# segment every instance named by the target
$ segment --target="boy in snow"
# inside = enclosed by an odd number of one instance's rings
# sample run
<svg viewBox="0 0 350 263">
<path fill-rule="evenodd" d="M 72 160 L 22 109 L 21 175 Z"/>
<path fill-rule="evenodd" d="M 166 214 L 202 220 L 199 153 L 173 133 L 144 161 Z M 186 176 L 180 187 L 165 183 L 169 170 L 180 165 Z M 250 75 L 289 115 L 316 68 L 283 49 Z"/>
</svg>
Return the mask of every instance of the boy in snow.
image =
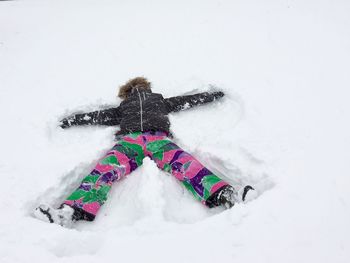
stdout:
<svg viewBox="0 0 350 263">
<path fill-rule="evenodd" d="M 80 185 L 63 203 L 57 210 L 47 205 L 41 205 L 33 212 L 37 218 L 52 223 L 68 226 L 75 221 L 82 220 L 93 221 L 100 208 L 105 202 L 113 182 L 117 181 L 129 174 L 142 164 L 144 158 L 149 157 L 156 163 L 159 168 L 173 175 L 192 193 L 194 197 L 208 207 L 223 206 L 230 209 L 237 201 L 244 200 L 248 191 L 254 189 L 250 186 L 245 186 L 240 197 L 233 187 L 206 168 L 196 159 L 191 155 L 183 150 L 171 140 L 170 123 L 167 114 L 179 111 L 214 101 L 223 97 L 224 93 L 220 91 L 210 93 L 206 92 L 193 95 L 173 97 L 164 99 L 161 94 L 153 93 L 151 89 L 151 83 L 143 77 L 138 77 L 128 81 L 125 85 L 120 87 L 118 96 L 123 100 L 118 107 L 83 114 L 79 114 L 63 119 L 60 125 L 63 129 L 79 125 L 105 125 L 109 126 L 120 125 L 120 131 L 116 134 L 117 142 L 114 146 L 97 164 L 90 174 L 85 177 Z"/>
</svg>

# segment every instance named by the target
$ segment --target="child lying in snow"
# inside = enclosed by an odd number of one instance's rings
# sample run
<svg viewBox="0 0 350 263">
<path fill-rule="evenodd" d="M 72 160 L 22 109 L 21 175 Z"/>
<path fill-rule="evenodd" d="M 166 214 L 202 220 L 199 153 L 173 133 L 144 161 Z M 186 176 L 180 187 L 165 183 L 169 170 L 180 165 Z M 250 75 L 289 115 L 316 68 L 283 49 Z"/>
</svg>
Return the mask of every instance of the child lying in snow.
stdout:
<svg viewBox="0 0 350 263">
<path fill-rule="evenodd" d="M 117 134 L 117 142 L 114 146 L 97 164 L 90 174 L 85 177 L 80 185 L 63 203 L 57 210 L 47 205 L 40 205 L 35 211 L 35 217 L 48 222 L 68 226 L 73 222 L 79 220 L 93 221 L 100 208 L 105 202 L 113 182 L 118 180 L 129 174 L 142 164 L 144 158 L 148 156 L 155 162 L 159 168 L 174 175 L 197 199 L 210 208 L 221 205 L 227 208 L 231 208 L 235 202 L 244 200 L 248 191 L 254 189 L 250 186 L 245 186 L 240 197 L 233 187 L 206 168 L 196 159 L 171 141 L 170 124 L 167 114 L 214 101 L 224 96 L 224 92 L 201 93 L 193 95 L 175 97 L 164 99 L 161 94 L 153 93 L 151 89 L 151 83 L 145 78 L 139 77 L 128 81 L 125 85 L 120 87 L 118 96 L 123 99 L 118 107 L 84 114 L 79 114 L 63 119 L 60 126 L 64 128 L 79 125 L 105 125 L 109 126 L 120 125 L 120 130 Z"/>
</svg>

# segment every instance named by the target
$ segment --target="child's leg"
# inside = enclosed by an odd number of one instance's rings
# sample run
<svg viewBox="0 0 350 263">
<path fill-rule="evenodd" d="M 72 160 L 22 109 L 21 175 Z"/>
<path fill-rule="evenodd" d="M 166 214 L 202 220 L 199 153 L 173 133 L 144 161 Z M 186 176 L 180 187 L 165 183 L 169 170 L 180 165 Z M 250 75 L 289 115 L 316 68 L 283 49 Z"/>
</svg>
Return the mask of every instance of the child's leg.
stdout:
<svg viewBox="0 0 350 263">
<path fill-rule="evenodd" d="M 191 155 L 183 150 L 166 137 L 162 138 L 164 139 L 148 142 L 146 148 L 151 158 L 156 162 L 158 167 L 170 173 L 183 183 L 186 188 L 193 194 L 196 199 L 209 206 L 206 202 L 214 193 L 228 185 L 228 183 L 224 181 L 214 174 L 200 163 L 200 162 Z"/>
<path fill-rule="evenodd" d="M 79 218 L 77 219 L 82 219 L 92 221 L 95 217 L 98 211 L 107 199 L 107 195 L 111 188 L 113 182 L 120 179 L 134 170 L 141 165 L 144 157 L 144 154 L 137 135 L 129 135 L 124 137 L 101 159 L 89 175 L 84 178 L 80 186 L 68 197 L 64 203 L 74 208 Z"/>
</svg>

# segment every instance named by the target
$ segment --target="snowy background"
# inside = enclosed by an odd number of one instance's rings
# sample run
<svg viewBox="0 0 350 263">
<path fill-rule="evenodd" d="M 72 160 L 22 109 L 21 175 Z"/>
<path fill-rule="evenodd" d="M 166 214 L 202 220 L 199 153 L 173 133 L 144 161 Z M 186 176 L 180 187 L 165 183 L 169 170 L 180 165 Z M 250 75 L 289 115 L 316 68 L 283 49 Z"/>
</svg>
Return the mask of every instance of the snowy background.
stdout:
<svg viewBox="0 0 350 263">
<path fill-rule="evenodd" d="M 349 262 L 350 258 L 350 150 L 350 70 L 350 1 L 283 0 L 279 1 L 237 0 L 136 1 L 88 0 L 25 0 L 19 1 L 0 1 L 0 110 L 1 114 L 0 159 L 0 262 L 170 262 Z M 110 105 L 118 105 L 120 100 L 116 98 L 117 88 L 127 80 L 140 75 L 149 78 L 156 92 L 163 93 L 165 97 L 208 90 L 214 85 L 228 95 L 216 103 L 171 115 L 172 127 L 177 143 L 239 188 L 248 183 L 255 186 L 259 195 L 255 200 L 227 211 L 218 208 L 210 210 L 195 201 L 174 178 L 158 170 L 151 161 L 145 160 L 144 166 L 124 180 L 115 185 L 108 201 L 95 221 L 77 223 L 73 230 L 33 219 L 32 210 L 42 202 L 57 206 L 89 171 L 98 158 L 113 145 L 113 134 L 118 128 L 84 127 L 63 130 L 57 127 L 59 118 L 75 112 L 95 110 Z"/>
</svg>

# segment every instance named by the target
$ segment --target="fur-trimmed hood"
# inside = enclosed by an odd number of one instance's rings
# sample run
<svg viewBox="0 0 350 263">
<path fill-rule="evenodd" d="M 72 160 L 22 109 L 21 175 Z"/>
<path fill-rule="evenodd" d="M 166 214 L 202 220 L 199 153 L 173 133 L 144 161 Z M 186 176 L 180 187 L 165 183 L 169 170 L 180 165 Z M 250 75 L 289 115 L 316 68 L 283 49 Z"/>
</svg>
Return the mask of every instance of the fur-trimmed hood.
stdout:
<svg viewBox="0 0 350 263">
<path fill-rule="evenodd" d="M 127 98 L 129 94 L 131 94 L 133 89 L 135 88 L 147 90 L 151 91 L 151 84 L 146 78 L 142 77 L 137 77 L 132 79 L 131 79 L 123 85 L 119 87 L 119 91 L 118 96 L 119 97 L 122 99 L 126 99 Z"/>
</svg>

